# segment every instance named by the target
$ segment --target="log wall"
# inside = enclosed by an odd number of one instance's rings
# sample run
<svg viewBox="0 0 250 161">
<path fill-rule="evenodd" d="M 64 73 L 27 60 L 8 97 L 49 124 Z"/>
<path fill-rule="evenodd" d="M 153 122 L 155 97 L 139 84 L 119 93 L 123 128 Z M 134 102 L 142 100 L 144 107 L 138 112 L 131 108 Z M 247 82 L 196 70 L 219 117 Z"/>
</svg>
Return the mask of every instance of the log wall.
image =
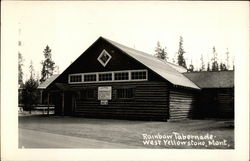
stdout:
<svg viewBox="0 0 250 161">
<path fill-rule="evenodd" d="M 83 100 L 79 99 L 75 101 L 74 115 L 79 116 L 99 118 L 129 119 L 142 120 L 157 120 L 166 121 L 168 118 L 168 86 L 167 82 L 151 81 L 145 81 L 141 82 L 127 82 L 119 83 L 117 82 L 101 84 L 103 83 L 95 84 L 90 84 L 74 85 L 74 88 L 80 89 L 81 88 L 90 88 L 95 89 L 95 99 Z M 97 92 L 98 86 L 112 86 L 112 100 L 108 100 L 108 105 L 100 105 L 100 101 L 97 98 Z M 134 88 L 134 97 L 130 99 L 120 99 L 116 97 L 116 90 L 122 88 Z"/>
<path fill-rule="evenodd" d="M 170 108 L 169 113 L 170 117 L 169 115 L 170 120 L 179 120 L 183 119 L 192 118 L 193 116 L 193 112 L 195 105 L 195 94 L 192 92 L 187 91 L 183 90 L 171 90 L 169 96 L 169 106 Z"/>
<path fill-rule="evenodd" d="M 233 118 L 234 116 L 234 92 L 233 88 L 229 88 L 225 89 L 221 89 L 217 90 L 218 105 L 219 117 L 224 118 Z"/>
<path fill-rule="evenodd" d="M 234 89 L 232 88 L 205 88 L 207 89 L 202 89 L 202 90 L 199 96 L 198 108 L 198 112 L 202 119 L 203 118 L 233 118 L 234 116 Z"/>
</svg>

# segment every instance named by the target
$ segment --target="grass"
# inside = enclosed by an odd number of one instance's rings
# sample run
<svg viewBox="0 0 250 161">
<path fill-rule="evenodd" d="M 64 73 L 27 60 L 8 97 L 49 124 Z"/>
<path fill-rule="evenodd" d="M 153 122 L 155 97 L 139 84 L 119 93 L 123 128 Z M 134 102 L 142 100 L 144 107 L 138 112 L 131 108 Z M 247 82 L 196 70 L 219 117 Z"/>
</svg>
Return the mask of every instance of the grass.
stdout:
<svg viewBox="0 0 250 161">
<path fill-rule="evenodd" d="M 232 120 L 185 120 L 177 122 L 167 122 L 145 121 L 112 120 L 104 119 L 91 119 L 76 117 L 68 117 L 36 115 L 37 116 L 19 116 L 19 128 L 27 129 L 51 133 L 86 138 L 109 142 L 114 143 L 118 143 L 146 148 L 161 148 L 182 149 L 186 148 L 193 149 L 234 149 L 234 129 Z M 164 145 L 162 139 L 160 145 L 143 145 L 143 138 L 142 134 L 155 135 L 159 134 L 162 135 L 173 135 L 173 132 L 181 133 L 185 135 L 192 135 L 197 136 L 209 134 L 215 136 L 214 141 L 223 141 L 224 138 L 228 143 L 225 145 L 210 145 L 206 146 L 200 145 L 187 145 L 187 144 L 180 146 L 172 144 Z M 170 140 L 178 141 L 174 139 Z"/>
</svg>

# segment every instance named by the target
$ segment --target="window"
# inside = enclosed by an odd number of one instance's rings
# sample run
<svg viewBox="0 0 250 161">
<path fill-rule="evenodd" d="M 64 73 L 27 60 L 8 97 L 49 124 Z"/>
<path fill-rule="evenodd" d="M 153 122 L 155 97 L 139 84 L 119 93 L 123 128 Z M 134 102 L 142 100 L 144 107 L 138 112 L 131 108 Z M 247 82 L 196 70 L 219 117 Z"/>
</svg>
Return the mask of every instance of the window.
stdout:
<svg viewBox="0 0 250 161">
<path fill-rule="evenodd" d="M 134 96 L 134 92 L 133 88 L 126 88 L 122 89 L 117 89 L 117 98 L 124 99 L 133 98 Z"/>
<path fill-rule="evenodd" d="M 147 79 L 147 75 L 146 71 L 134 71 L 136 72 L 131 72 L 131 79 L 134 80 L 143 80 Z"/>
<path fill-rule="evenodd" d="M 103 50 L 97 59 L 104 67 L 107 65 L 111 58 L 111 55 L 105 50 Z"/>
<path fill-rule="evenodd" d="M 147 81 L 148 79 L 148 72 L 146 69 L 142 69 L 140 70 L 129 70 L 113 71 L 97 72 L 81 73 L 69 74 L 68 81 L 69 84 L 85 83 L 89 83 L 108 82 L 116 82 L 135 81 Z"/>
<path fill-rule="evenodd" d="M 127 72 L 121 72 L 119 73 L 115 73 L 114 76 L 114 80 L 129 80 L 129 73 Z"/>
<path fill-rule="evenodd" d="M 84 75 L 84 82 L 89 82 L 96 81 L 96 74 L 88 74 Z"/>
<path fill-rule="evenodd" d="M 95 90 L 93 89 L 85 89 L 81 91 L 80 95 L 80 99 L 91 99 L 95 98 Z"/>
<path fill-rule="evenodd" d="M 80 75 L 70 75 L 70 82 L 82 82 L 82 75 L 78 74 Z"/>
<path fill-rule="evenodd" d="M 99 81 L 112 81 L 112 73 L 102 73 L 104 74 L 99 74 Z"/>
</svg>

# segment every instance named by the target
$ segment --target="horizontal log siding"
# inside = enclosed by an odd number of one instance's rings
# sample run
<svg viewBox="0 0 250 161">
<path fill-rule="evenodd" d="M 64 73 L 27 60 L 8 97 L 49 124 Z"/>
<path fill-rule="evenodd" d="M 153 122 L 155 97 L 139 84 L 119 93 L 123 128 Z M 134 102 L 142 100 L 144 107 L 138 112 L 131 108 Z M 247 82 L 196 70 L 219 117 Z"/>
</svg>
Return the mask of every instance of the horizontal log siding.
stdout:
<svg viewBox="0 0 250 161">
<path fill-rule="evenodd" d="M 119 119 L 152 120 L 161 120 L 165 121 L 168 117 L 168 88 L 166 82 L 150 81 L 145 81 L 141 82 L 130 82 L 116 83 L 118 82 L 108 83 L 90 84 L 74 85 L 75 88 L 96 88 L 96 98 L 92 100 L 77 100 L 75 103 L 75 109 L 74 114 L 78 116 L 90 117 L 99 118 L 112 118 Z M 97 92 L 98 86 L 112 86 L 112 100 L 108 100 L 108 105 L 100 105 L 100 101 L 97 98 Z M 135 94 L 133 99 L 120 99 L 116 98 L 116 89 L 120 88 L 134 88 L 134 94 Z"/>
<path fill-rule="evenodd" d="M 199 106 L 199 112 L 202 117 L 207 118 L 233 118 L 234 116 L 234 89 L 232 88 L 212 88 L 210 89 L 203 89 L 199 98 L 199 103 L 198 108 Z"/>
<path fill-rule="evenodd" d="M 219 117 L 224 118 L 233 118 L 234 116 L 234 94 L 233 96 L 234 91 L 231 87 L 231 90 L 230 88 L 228 89 L 223 89 L 217 90 L 218 104 Z"/>
<path fill-rule="evenodd" d="M 191 118 L 193 114 L 193 111 L 195 103 L 195 96 L 193 93 L 183 90 L 184 91 L 178 90 L 171 90 L 169 95 L 170 111 L 169 109 L 170 120 L 179 120 L 189 118 Z"/>
</svg>

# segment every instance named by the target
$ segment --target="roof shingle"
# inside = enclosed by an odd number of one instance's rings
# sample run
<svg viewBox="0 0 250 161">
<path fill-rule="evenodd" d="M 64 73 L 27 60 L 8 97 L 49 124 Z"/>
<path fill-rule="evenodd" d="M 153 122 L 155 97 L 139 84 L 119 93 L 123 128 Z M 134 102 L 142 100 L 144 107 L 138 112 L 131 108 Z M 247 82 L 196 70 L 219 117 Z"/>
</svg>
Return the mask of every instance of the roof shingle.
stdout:
<svg viewBox="0 0 250 161">
<path fill-rule="evenodd" d="M 234 71 L 220 71 L 218 72 L 193 72 L 183 73 L 183 74 L 197 85 L 201 88 L 230 88 L 234 87 Z"/>
<path fill-rule="evenodd" d="M 125 46 L 116 42 L 103 38 L 104 39 L 115 46 L 121 50 L 125 53 L 132 57 L 146 66 L 158 74 L 162 77 L 170 82 L 175 85 L 197 89 L 199 89 L 200 88 L 182 74 L 181 72 L 185 72 L 185 70 L 181 67 L 177 65 L 171 64 L 173 63 L 168 63 L 167 61 L 161 60 L 157 58 L 152 55 L 150 55 L 141 51 L 136 50 Z"/>
<path fill-rule="evenodd" d="M 40 89 L 46 89 L 59 75 L 60 74 L 55 74 L 51 76 L 46 80 L 40 84 L 37 88 Z"/>
</svg>

